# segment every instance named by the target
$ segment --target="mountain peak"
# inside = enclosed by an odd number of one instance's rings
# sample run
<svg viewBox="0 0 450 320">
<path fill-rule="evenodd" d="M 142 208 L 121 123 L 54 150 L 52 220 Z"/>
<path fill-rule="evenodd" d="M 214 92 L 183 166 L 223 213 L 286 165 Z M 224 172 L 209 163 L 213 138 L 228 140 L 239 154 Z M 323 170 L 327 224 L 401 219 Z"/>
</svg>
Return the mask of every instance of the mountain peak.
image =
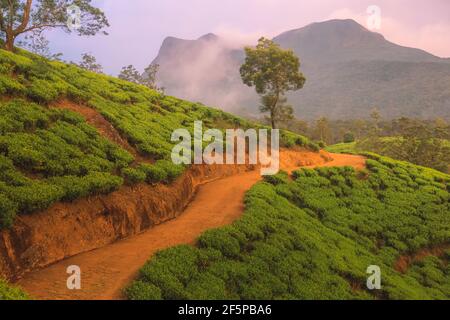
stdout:
<svg viewBox="0 0 450 320">
<path fill-rule="evenodd" d="M 341 61 L 368 60 L 399 61 L 412 62 L 442 62 L 444 61 L 424 51 L 412 48 L 406 48 L 387 41 L 384 36 L 378 33 L 370 31 L 360 24 L 351 19 L 334 19 L 326 21 L 314 23 L 301 28 L 285 32 L 273 39 L 283 47 L 292 49 L 299 55 L 301 59 L 308 61 L 319 61 L 326 63 Z"/>
<path fill-rule="evenodd" d="M 198 40 L 205 41 L 216 41 L 220 38 L 218 36 L 213 33 L 208 33 L 204 35 L 199 38 L 198 39 Z"/>
</svg>

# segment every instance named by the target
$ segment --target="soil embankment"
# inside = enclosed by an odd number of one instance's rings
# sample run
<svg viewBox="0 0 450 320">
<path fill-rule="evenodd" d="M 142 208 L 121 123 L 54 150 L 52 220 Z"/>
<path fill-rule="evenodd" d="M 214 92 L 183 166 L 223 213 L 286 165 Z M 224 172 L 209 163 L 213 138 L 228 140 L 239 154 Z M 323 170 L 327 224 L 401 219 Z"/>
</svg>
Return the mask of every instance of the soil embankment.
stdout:
<svg viewBox="0 0 450 320">
<path fill-rule="evenodd" d="M 0 277 L 12 280 L 21 277 L 24 273 L 44 267 L 71 256 L 105 246 L 117 241 L 140 233 L 154 226 L 177 217 L 190 202 L 200 184 L 213 180 L 247 172 L 252 166 L 208 166 L 194 166 L 179 178 L 176 182 L 169 186 L 163 184 L 154 186 L 143 184 L 131 187 L 123 186 L 119 190 L 108 195 L 91 196 L 68 203 L 58 203 L 43 211 L 28 215 L 17 216 L 15 225 L 9 230 L 0 231 Z"/>
<path fill-rule="evenodd" d="M 60 244 L 45 242 L 41 245 L 35 243 L 39 248 L 38 252 L 42 255 L 47 250 L 58 252 L 52 259 L 74 256 L 43 269 L 31 272 L 17 283 L 37 299 L 121 299 L 121 290 L 136 276 L 139 269 L 155 252 L 174 245 L 194 243 L 199 234 L 209 229 L 230 224 L 242 215 L 244 211 L 243 200 L 246 192 L 261 179 L 259 170 L 249 171 L 245 168 L 223 169 L 231 166 L 214 166 L 209 169 L 209 177 L 226 177 L 201 185 L 200 181 L 205 181 L 207 175 L 203 173 L 195 174 L 189 172 L 174 185 L 169 187 L 159 186 L 157 190 L 142 186 L 137 187 L 136 195 L 130 196 L 134 189 L 122 190 L 115 195 L 107 196 L 109 201 L 97 199 L 99 208 L 86 203 L 80 203 L 79 208 L 86 215 L 77 220 L 78 212 L 72 211 L 63 215 L 61 207 L 60 218 L 43 228 L 54 235 L 60 234 Z M 325 152 L 318 153 L 286 150 L 281 153 L 281 165 L 284 170 L 291 171 L 299 167 L 336 166 L 352 166 L 359 169 L 364 167 L 365 161 L 364 157 L 343 155 L 331 155 Z M 66 288 L 66 268 L 71 265 L 78 265 L 82 270 L 82 289 L 71 291 Z M 82 252 L 96 247 L 100 249 L 72 256 L 78 246 L 88 242 L 90 246 L 83 246 Z M 67 228 L 58 232 L 50 231 L 53 227 L 58 228 L 58 224 L 66 224 Z M 102 208 L 107 203 L 114 211 L 102 212 Z M 43 213 L 48 218 L 59 211 Z M 74 244 L 72 250 L 65 250 L 70 244 Z M 185 208 L 194 193 L 194 200 Z M 70 240 L 70 231 L 74 233 Z M 127 237 L 124 241 L 115 241 Z"/>
</svg>

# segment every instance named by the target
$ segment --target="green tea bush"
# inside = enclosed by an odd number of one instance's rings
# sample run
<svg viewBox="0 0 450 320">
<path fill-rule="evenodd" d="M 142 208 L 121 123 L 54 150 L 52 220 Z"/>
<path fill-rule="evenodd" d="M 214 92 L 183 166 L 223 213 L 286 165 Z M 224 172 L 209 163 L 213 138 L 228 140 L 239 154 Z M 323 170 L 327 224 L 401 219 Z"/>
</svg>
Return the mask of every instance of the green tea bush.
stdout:
<svg viewBox="0 0 450 320">
<path fill-rule="evenodd" d="M 16 204 L 9 199 L 9 198 L 2 194 L 0 194 L 0 213 L 1 211 L 0 220 L 0 228 L 7 228 L 11 226 L 13 224 L 15 216 L 16 216 L 17 208 Z"/>
<path fill-rule="evenodd" d="M 132 185 L 134 184 L 141 183 L 145 181 L 147 177 L 145 172 L 142 170 L 137 169 L 133 168 L 125 168 L 122 170 L 122 174 L 125 178 L 128 183 Z"/>
<path fill-rule="evenodd" d="M 4 281 L 0 279 L 0 300 L 28 300 L 30 299 L 28 295 L 25 292 L 18 288 L 10 286 Z"/>
<path fill-rule="evenodd" d="M 206 232 L 200 236 L 195 248 L 174 248 L 163 251 L 149 261 L 141 270 L 139 279 L 129 287 L 128 297 L 134 299 L 355 299 L 449 299 L 448 253 L 442 257 L 430 257 L 413 263 L 405 274 L 395 271 L 394 265 L 401 255 L 413 254 L 421 249 L 448 244 L 450 239 L 450 224 L 448 218 L 450 213 L 448 185 L 441 182 L 450 178 L 436 171 L 374 155 L 369 155 L 368 169 L 361 174 L 350 167 L 295 171 L 291 181 L 284 173 L 266 179 L 252 188 L 245 198 L 246 210 L 242 218 L 230 226 Z M 374 264 L 380 266 L 382 273 L 382 289 L 373 291 L 366 289 L 367 267 Z M 161 296 L 150 294 L 146 297 L 146 287 L 153 292 L 161 292 Z M 409 183 L 419 180 L 420 184 Z"/>
<path fill-rule="evenodd" d="M 125 290 L 126 295 L 128 296 L 130 300 L 160 300 L 162 299 L 161 290 L 157 287 L 154 285 L 141 281 L 136 281 L 133 285 Z"/>
<path fill-rule="evenodd" d="M 142 164 L 139 168 L 139 170 L 143 171 L 145 173 L 147 182 L 152 184 L 157 183 L 161 181 L 165 181 L 167 178 L 167 174 L 164 170 L 164 169 L 158 166 L 146 164 Z"/>
</svg>

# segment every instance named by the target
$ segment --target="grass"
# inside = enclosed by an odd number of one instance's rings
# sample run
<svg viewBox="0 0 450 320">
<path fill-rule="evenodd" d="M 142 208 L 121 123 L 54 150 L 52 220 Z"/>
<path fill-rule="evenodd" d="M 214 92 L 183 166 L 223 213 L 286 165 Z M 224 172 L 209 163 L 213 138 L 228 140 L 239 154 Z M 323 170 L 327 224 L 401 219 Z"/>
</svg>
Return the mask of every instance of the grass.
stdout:
<svg viewBox="0 0 450 320">
<path fill-rule="evenodd" d="M 393 266 L 401 255 L 414 253 L 420 249 L 450 243 L 450 226 L 448 218 L 450 211 L 450 176 L 429 169 L 367 153 L 367 170 L 357 172 L 351 168 L 327 168 L 295 171 L 292 182 L 285 173 L 255 185 L 245 198 L 246 210 L 242 218 L 230 226 L 206 232 L 200 236 L 195 246 L 180 246 L 161 251 L 141 269 L 139 279 L 125 290 L 129 299 L 318 299 L 450 299 L 449 251 L 444 257 L 430 257 L 412 264 L 405 275 L 397 271 Z M 382 289 L 373 291 L 366 289 L 367 268 L 371 265 L 379 265 L 382 273 Z"/>
</svg>

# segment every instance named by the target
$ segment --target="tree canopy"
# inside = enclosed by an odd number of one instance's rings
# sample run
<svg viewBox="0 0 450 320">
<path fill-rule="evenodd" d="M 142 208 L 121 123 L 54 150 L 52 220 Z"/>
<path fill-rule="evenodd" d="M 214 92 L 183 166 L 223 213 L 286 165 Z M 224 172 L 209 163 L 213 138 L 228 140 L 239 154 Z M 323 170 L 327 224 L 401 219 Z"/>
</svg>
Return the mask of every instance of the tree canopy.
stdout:
<svg viewBox="0 0 450 320">
<path fill-rule="evenodd" d="M 306 80 L 304 76 L 300 71 L 300 63 L 299 59 L 292 50 L 285 50 L 271 40 L 264 38 L 260 38 L 256 47 L 257 48 L 245 47 L 246 57 L 244 64 L 241 66 L 240 71 L 243 82 L 248 86 L 255 87 L 256 91 L 262 98 L 261 112 L 270 112 L 270 116 L 273 128 L 275 128 L 277 119 L 280 115 L 292 113 L 285 104 L 286 100 L 283 97 L 287 91 L 295 91 L 303 88 Z"/>
<path fill-rule="evenodd" d="M 0 29 L 1 35 L 4 40 L 4 49 L 11 51 L 14 49 L 14 43 L 18 36 L 31 32 L 41 31 L 54 28 L 59 28 L 69 33 L 74 32 L 81 36 L 91 36 L 96 34 L 109 26 L 108 20 L 103 12 L 98 8 L 91 5 L 92 0 L 0 0 Z M 107 32 L 103 31 L 104 35 Z"/>
</svg>

